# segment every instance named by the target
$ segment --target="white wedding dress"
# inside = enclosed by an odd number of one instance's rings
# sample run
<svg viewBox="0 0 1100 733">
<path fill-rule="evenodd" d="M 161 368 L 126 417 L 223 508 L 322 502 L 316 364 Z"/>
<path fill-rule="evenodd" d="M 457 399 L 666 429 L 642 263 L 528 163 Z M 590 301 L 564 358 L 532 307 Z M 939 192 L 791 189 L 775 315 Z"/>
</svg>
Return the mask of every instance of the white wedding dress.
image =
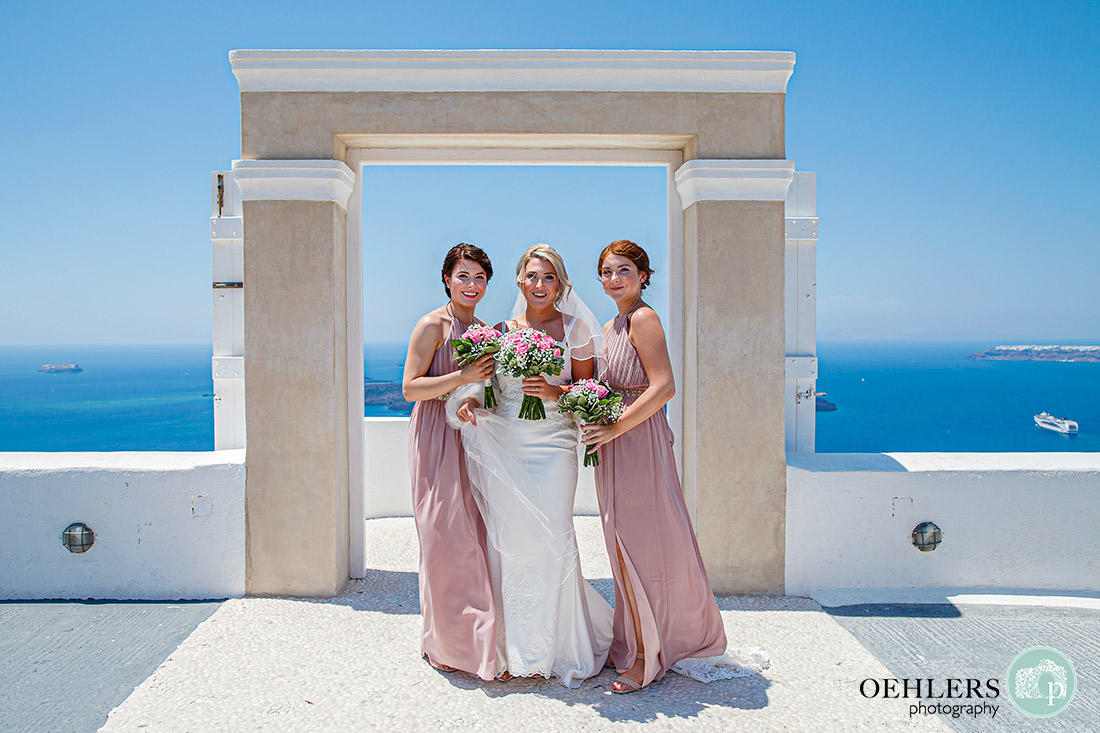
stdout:
<svg viewBox="0 0 1100 733">
<path fill-rule="evenodd" d="M 531 421 L 517 418 L 523 396 L 521 381 L 498 374 L 492 380 L 499 404 L 491 411 L 478 411 L 476 426 L 458 422 L 453 416 L 464 399 L 481 391 L 480 383 L 456 391 L 448 402 L 448 418 L 462 433 L 472 485 L 487 528 L 490 571 L 498 608 L 498 674 L 506 670 L 513 675 L 553 677 L 566 687 L 577 687 L 579 681 L 599 673 L 605 664 L 612 639 L 613 609 L 582 575 L 573 522 L 573 509 L 578 470 L 578 429 L 559 412 L 556 403 L 544 400 L 546 419 Z M 566 315 L 567 348 L 575 357 L 579 347 L 592 349 L 592 339 L 583 323 Z M 571 382 L 571 361 L 568 353 L 562 375 L 547 378 L 552 385 Z"/>
</svg>

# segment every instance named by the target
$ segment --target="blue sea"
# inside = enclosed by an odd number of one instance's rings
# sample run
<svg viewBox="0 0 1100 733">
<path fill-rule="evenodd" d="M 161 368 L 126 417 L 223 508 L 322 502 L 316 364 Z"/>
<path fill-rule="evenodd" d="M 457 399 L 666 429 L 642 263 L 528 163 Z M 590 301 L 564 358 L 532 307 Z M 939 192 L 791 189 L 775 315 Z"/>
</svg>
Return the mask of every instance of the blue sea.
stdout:
<svg viewBox="0 0 1100 733">
<path fill-rule="evenodd" d="M 210 345 L 159 346 L 48 346 L 0 347 L 0 451 L 204 451 L 213 449 L 213 389 Z M 85 371 L 78 373 L 42 373 L 37 371 L 43 364 L 76 362 Z"/>
<path fill-rule="evenodd" d="M 1011 362 L 967 360 L 967 355 L 999 345 L 991 342 L 902 345 L 825 343 L 818 343 L 819 371 L 817 390 L 838 406 L 837 412 L 817 412 L 816 452 L 1100 452 L 1100 363 Z M 1079 422 L 1078 435 L 1063 435 L 1035 427 L 1032 416 L 1043 411 Z"/>
<path fill-rule="evenodd" d="M 839 407 L 836 412 L 817 412 L 817 452 L 993 452 L 1100 451 L 1100 364 L 970 361 L 965 356 L 998 344 L 991 343 L 903 344 L 820 343 L 818 390 Z M 0 451 L 209 450 L 213 447 L 210 346 L 37 346 L 33 347 L 0 347 Z M 400 382 L 405 344 L 369 344 L 365 354 L 365 376 L 377 382 Z M 1067 437 L 1034 427 L 1032 416 L 1043 410 L 1079 421 L 1080 434 Z M 36 371 L 43 363 L 78 362 L 84 372 L 47 374 Z M 367 416 L 408 414 L 378 405 L 364 406 Z"/>
</svg>

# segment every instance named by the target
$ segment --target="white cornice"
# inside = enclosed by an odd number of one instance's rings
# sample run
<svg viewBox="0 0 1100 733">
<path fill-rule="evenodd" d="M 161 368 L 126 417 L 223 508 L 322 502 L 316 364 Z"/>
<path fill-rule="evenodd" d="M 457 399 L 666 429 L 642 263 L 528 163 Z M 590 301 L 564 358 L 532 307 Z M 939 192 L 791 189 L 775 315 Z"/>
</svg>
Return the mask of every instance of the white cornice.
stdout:
<svg viewBox="0 0 1100 733">
<path fill-rule="evenodd" d="M 346 209 L 354 183 L 354 174 L 343 162 L 332 160 L 239 160 L 233 162 L 232 168 L 234 181 L 240 188 L 243 201 L 262 200 L 299 200 L 332 201 Z"/>
<path fill-rule="evenodd" d="M 697 159 L 685 162 L 675 174 L 677 189 L 684 209 L 699 201 L 716 200 L 783 201 L 794 176 L 794 162 L 787 160 L 715 160 Z"/>
<path fill-rule="evenodd" d="M 302 91 L 641 91 L 728 92 L 785 93 L 796 60 L 793 52 L 771 51 L 519 50 L 234 50 L 228 55 L 241 92 Z"/>
</svg>

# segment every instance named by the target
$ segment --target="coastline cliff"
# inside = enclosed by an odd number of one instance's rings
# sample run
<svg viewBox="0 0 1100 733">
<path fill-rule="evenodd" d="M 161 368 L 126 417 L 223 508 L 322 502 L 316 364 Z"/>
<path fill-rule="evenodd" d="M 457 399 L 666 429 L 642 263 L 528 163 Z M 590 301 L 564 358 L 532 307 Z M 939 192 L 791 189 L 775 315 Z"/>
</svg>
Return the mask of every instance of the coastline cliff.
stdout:
<svg viewBox="0 0 1100 733">
<path fill-rule="evenodd" d="M 402 394 L 400 383 L 375 381 L 369 378 L 364 378 L 364 405 L 382 405 L 391 410 L 407 414 L 411 411 L 413 403 L 406 401 Z"/>
</svg>

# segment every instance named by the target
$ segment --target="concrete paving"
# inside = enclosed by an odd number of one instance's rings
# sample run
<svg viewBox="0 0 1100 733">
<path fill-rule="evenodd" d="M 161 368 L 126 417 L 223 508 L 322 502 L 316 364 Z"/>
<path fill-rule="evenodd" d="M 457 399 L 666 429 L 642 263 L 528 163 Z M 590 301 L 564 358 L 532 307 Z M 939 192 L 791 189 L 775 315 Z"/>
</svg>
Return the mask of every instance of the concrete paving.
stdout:
<svg viewBox="0 0 1100 733">
<path fill-rule="evenodd" d="M 52 690 L 9 702 L 0 730 L 90 730 L 113 704 L 103 731 L 195 731 L 496 730 L 533 731 L 600 730 L 769 730 L 824 731 L 884 729 L 956 731 L 1033 730 L 1094 730 L 1100 718 L 1096 688 L 1100 610 L 1093 608 L 891 603 L 823 606 L 807 598 L 741 596 L 718 599 L 731 645 L 765 647 L 773 665 L 760 676 L 702 684 L 675 674 L 637 694 L 615 695 L 607 690 L 614 673 L 608 670 L 571 691 L 550 680 L 529 679 L 484 683 L 464 675 L 439 673 L 419 659 L 415 533 L 410 518 L 368 521 L 369 573 L 333 599 L 243 598 L 212 605 L 132 604 L 148 621 L 118 621 L 114 633 L 100 634 L 98 624 L 74 622 L 82 611 L 80 604 L 57 604 L 56 623 L 71 628 L 78 645 L 57 640 L 60 632 L 49 632 L 44 648 L 15 643 L 0 645 L 0 679 L 6 692 L 26 673 L 11 675 L 12 666 L 33 669 L 40 680 L 53 673 Z M 1058 647 L 1075 662 L 1081 685 L 1071 706 L 1056 718 L 1035 722 L 1018 713 L 1002 694 L 997 715 L 971 718 L 909 713 L 912 700 L 863 697 L 858 690 L 863 679 L 893 677 L 1002 677 L 1015 654 L 1034 644 Z M 159 637 L 157 650 L 140 665 L 114 673 L 113 695 L 88 696 L 88 676 L 111 677 L 104 650 L 135 656 L 152 629 L 166 626 L 152 614 L 182 609 L 193 609 L 193 618 Z M 613 592 L 598 519 L 576 518 L 585 575 L 606 598 Z M 18 627 L 24 641 L 49 626 L 52 604 L 21 604 L 29 615 L 5 614 L 0 604 L 4 630 Z"/>
<path fill-rule="evenodd" d="M 106 722 L 108 712 L 120 703 L 167 658 L 194 629 L 216 611 L 220 602 L 42 602 L 0 602 L 0 719 L 0 731 L 95 731 Z"/>
<path fill-rule="evenodd" d="M 517 679 L 506 683 L 483 683 L 462 675 L 438 673 L 419 659 L 415 532 L 410 519 L 387 519 L 368 522 L 369 577 L 351 583 L 336 599 L 238 599 L 228 601 L 204 623 L 110 716 L 104 731 L 277 730 L 281 731 L 408 730 L 431 729 L 545 731 L 653 729 L 657 730 L 859 730 L 864 729 L 949 730 L 937 717 L 909 719 L 906 706 L 897 700 L 866 701 L 858 693 L 858 680 L 890 674 L 886 668 L 813 600 L 796 598 L 744 597 L 722 598 L 719 603 L 732 645 L 766 647 L 773 665 L 761 676 L 702 684 L 674 674 L 643 692 L 616 696 L 607 690 L 613 675 L 609 669 L 572 691 L 548 680 Z M 597 518 L 581 517 L 577 522 L 584 572 L 605 595 L 611 592 L 610 573 Z"/>
<path fill-rule="evenodd" d="M 998 731 L 1088 731 L 1100 729 L 1100 697 L 1096 690 L 1096 680 L 1100 679 L 1100 611 L 1087 608 L 989 605 L 985 604 L 868 604 L 827 608 L 828 613 L 888 668 L 896 679 L 935 678 L 942 688 L 947 678 L 1004 679 L 1010 663 L 1019 653 L 1033 646 L 1049 646 L 1063 653 L 1074 665 L 1080 687 L 1067 709 L 1050 719 L 1033 719 L 1018 711 L 1006 697 L 1002 688 L 1000 697 L 983 700 L 952 700 L 952 704 L 983 703 L 999 706 L 996 714 L 941 716 L 954 730 L 970 733 Z"/>
</svg>

